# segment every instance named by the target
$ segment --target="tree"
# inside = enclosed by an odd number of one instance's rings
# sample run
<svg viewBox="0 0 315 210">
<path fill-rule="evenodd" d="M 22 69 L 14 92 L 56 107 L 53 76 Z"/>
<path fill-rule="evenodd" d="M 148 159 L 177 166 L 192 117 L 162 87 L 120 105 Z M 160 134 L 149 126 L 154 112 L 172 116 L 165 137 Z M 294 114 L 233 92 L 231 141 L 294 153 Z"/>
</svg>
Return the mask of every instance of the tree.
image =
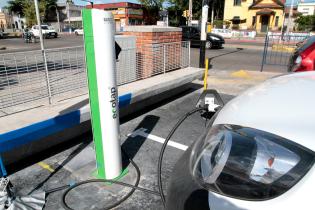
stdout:
<svg viewBox="0 0 315 210">
<path fill-rule="evenodd" d="M 144 5 L 147 8 L 157 8 L 162 9 L 163 7 L 163 3 L 167 1 L 163 0 L 139 0 L 143 6 Z"/>
<path fill-rule="evenodd" d="M 20 15 L 25 17 L 26 19 L 26 24 L 29 26 L 35 25 L 37 23 L 36 19 L 36 15 L 34 1 L 32 0 L 12 0 L 8 2 L 8 8 L 10 12 L 13 12 Z M 39 10 L 42 21 L 47 21 L 48 19 L 48 15 L 50 14 L 54 14 L 51 16 L 56 16 L 54 8 L 51 7 L 56 6 L 57 6 L 57 0 L 39 0 Z"/>
<path fill-rule="evenodd" d="M 26 24 L 29 26 L 36 25 L 37 23 L 36 19 L 36 15 L 35 6 L 33 0 L 24 0 L 23 8 L 23 12 L 25 16 L 26 20 Z M 46 5 L 46 1 L 44 0 L 43 0 L 39 2 L 39 9 L 40 17 L 43 19 L 45 16 Z"/>
<path fill-rule="evenodd" d="M 150 24 L 148 25 L 155 24 L 156 24 L 157 20 L 159 20 L 159 12 L 163 7 L 163 3 L 166 1 L 164 0 L 139 0 L 144 7 L 144 15 L 145 19 L 144 20 L 145 24 Z"/>
<path fill-rule="evenodd" d="M 310 15 L 304 16 L 301 14 L 296 18 L 295 22 L 297 25 L 297 30 L 300 31 L 314 31 L 315 29 L 315 15 Z"/>
<path fill-rule="evenodd" d="M 208 19 L 209 23 L 211 20 L 211 16 L 212 6 L 214 6 L 214 19 L 223 19 L 224 6 L 224 2 L 223 0 L 210 0 L 209 3 Z M 193 0 L 193 6 L 192 11 L 193 19 L 198 20 L 202 19 L 201 18 L 202 12 L 202 0 Z M 189 6 L 189 0 L 169 0 L 169 3 L 174 7 L 178 10 L 181 11 L 188 10 Z M 175 17 L 178 19 L 181 17 Z M 214 1 L 214 5 L 212 2 Z"/>
<path fill-rule="evenodd" d="M 9 2 L 8 0 L 8 5 L 7 7 L 9 11 L 20 15 L 23 16 L 24 16 L 23 9 L 24 0 L 10 0 Z"/>
</svg>

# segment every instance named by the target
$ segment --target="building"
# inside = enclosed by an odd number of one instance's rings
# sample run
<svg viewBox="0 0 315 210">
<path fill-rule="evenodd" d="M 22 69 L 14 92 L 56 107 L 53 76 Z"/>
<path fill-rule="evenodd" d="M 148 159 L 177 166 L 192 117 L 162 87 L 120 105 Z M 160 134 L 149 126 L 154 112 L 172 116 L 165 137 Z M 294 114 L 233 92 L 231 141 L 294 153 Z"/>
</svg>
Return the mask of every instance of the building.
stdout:
<svg viewBox="0 0 315 210">
<path fill-rule="evenodd" d="M 224 20 L 230 21 L 233 29 L 240 29 L 246 30 L 250 29 L 255 30 L 258 32 L 266 32 L 267 29 L 272 30 L 279 30 L 283 23 L 284 17 L 284 0 L 225 0 L 224 13 Z"/>
<path fill-rule="evenodd" d="M 297 7 L 297 11 L 304 16 L 309 15 L 314 15 L 315 13 L 315 0 L 311 1 L 305 1 L 302 0 L 298 3 Z"/>
<path fill-rule="evenodd" d="M 8 11 L 0 8 L 0 30 L 3 31 L 6 29 L 16 28 L 15 27 L 13 19 L 13 16 L 8 13 Z"/>
<path fill-rule="evenodd" d="M 81 12 L 82 14 L 82 9 L 85 8 L 84 6 L 76 5 L 72 3 L 57 3 L 58 12 L 59 18 L 59 24 L 58 26 L 58 22 L 53 22 L 49 23 L 56 29 L 60 29 L 58 30 L 62 31 L 67 28 L 81 28 L 82 26 L 82 17 Z"/>
<path fill-rule="evenodd" d="M 94 8 L 110 11 L 113 13 L 115 21 L 116 27 L 116 31 L 122 31 L 125 26 L 130 25 L 142 25 L 144 20 L 143 15 L 143 9 L 141 4 L 132 3 L 126 2 L 120 2 L 118 3 L 97 4 L 94 4 Z M 88 5 L 87 8 L 91 8 L 91 5 Z"/>
</svg>

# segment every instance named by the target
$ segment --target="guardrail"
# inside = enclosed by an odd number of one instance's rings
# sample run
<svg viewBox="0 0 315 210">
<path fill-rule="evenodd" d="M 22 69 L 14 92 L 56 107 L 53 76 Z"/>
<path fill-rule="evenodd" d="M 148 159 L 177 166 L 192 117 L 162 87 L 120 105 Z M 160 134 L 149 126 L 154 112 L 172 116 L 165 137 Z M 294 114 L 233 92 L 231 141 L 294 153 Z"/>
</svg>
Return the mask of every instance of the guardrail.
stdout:
<svg viewBox="0 0 315 210">
<path fill-rule="evenodd" d="M 58 97 L 58 99 L 73 97 L 79 94 L 87 94 L 86 72 L 84 48 L 81 46 L 78 47 L 53 49 L 46 50 L 48 72 L 45 69 L 45 65 L 41 50 L 4 54 L 0 54 L 0 116 L 19 111 L 15 107 L 19 105 L 31 102 L 36 103 L 39 99 L 48 100 L 49 99 L 53 101 L 54 97 Z M 122 49 L 117 62 L 117 79 L 118 85 L 129 83 L 138 80 L 143 79 L 174 70 L 190 66 L 190 42 L 177 42 L 175 43 L 163 43 L 147 45 L 143 45 L 139 47 L 127 47 Z"/>
</svg>

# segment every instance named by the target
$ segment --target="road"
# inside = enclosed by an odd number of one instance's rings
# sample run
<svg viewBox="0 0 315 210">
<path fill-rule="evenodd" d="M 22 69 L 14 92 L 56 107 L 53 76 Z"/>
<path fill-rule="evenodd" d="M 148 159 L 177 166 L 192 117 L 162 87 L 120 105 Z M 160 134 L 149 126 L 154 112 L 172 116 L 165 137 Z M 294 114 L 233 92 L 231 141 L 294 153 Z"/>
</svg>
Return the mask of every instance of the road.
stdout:
<svg viewBox="0 0 315 210">
<path fill-rule="evenodd" d="M 215 49 L 207 50 L 206 55 L 209 58 L 214 57 L 211 63 L 212 65 L 212 69 L 223 70 L 243 70 L 260 71 L 263 51 L 263 43 L 251 43 L 232 41 L 230 40 L 225 44 L 223 49 Z M 41 49 L 39 43 L 24 43 L 23 39 L 19 38 L 9 39 L 0 40 L 0 46 L 6 46 L 8 50 L 0 50 L 0 54 L 4 53 L 37 50 Z M 83 46 L 83 36 L 67 35 L 62 35 L 56 39 L 45 39 L 45 46 L 47 49 L 54 48 L 63 48 L 68 47 Z M 199 66 L 199 48 L 191 48 L 191 64 L 194 68 Z M 270 65 L 271 66 L 266 65 L 263 71 L 286 72 L 286 67 L 282 66 Z M 241 52 L 235 49 L 240 47 L 244 49 Z"/>
</svg>

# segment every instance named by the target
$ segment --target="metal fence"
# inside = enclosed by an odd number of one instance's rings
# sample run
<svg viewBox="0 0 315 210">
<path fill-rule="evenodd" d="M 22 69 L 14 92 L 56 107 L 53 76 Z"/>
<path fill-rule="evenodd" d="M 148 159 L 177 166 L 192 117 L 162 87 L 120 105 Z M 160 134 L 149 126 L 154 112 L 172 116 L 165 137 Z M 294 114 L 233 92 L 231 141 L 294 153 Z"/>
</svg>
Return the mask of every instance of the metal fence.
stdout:
<svg viewBox="0 0 315 210">
<path fill-rule="evenodd" d="M 83 47 L 74 47 L 72 48 L 52 49 L 46 50 L 47 63 L 48 71 L 45 70 L 45 64 L 41 50 L 35 51 L 0 54 L 0 111 L 3 112 L 0 116 L 7 113 L 6 109 L 11 108 L 11 112 L 15 112 L 18 109 L 12 109 L 21 103 L 22 107 L 25 103 L 32 102 L 36 103 L 40 99 L 47 100 L 59 96 L 72 97 L 79 94 L 87 94 L 87 85 L 85 61 L 85 56 Z M 134 81 L 151 77 L 155 75 L 182 68 L 188 67 L 190 60 L 190 42 L 177 42 L 175 43 L 165 43 L 137 46 L 139 47 L 131 46 L 122 48 L 117 64 L 117 79 L 118 85 L 129 83 Z"/>
<path fill-rule="evenodd" d="M 291 55 L 293 54 L 296 48 L 298 43 L 302 42 L 310 36 L 308 34 L 302 35 L 295 35 L 287 34 L 289 35 L 273 34 L 267 34 L 265 39 L 265 43 L 263 53 L 262 59 L 261 70 L 262 72 L 265 65 L 274 65 L 286 67 L 288 66 Z"/>
</svg>

